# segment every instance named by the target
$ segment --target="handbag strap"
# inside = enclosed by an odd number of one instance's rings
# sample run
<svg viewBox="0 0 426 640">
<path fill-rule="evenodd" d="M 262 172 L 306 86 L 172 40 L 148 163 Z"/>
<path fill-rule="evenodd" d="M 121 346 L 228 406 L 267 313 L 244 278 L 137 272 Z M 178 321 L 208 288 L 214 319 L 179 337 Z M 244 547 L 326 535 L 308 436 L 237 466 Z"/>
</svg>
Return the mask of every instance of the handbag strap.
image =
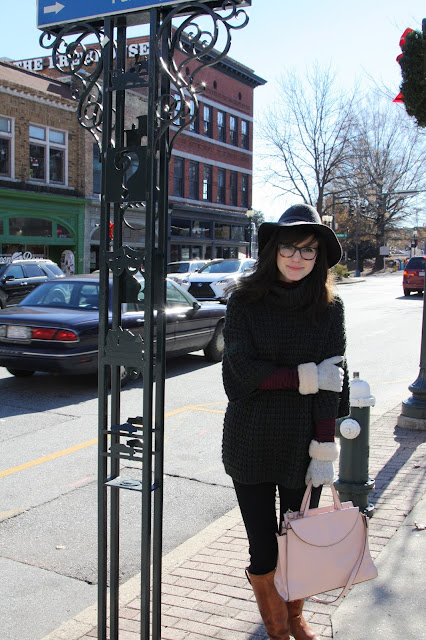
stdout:
<svg viewBox="0 0 426 640">
<path fill-rule="evenodd" d="M 308 484 L 305 492 L 303 497 L 299 512 L 300 517 L 306 517 L 308 514 L 311 494 L 313 486 L 311 480 Z M 332 493 L 334 504 L 336 510 L 341 510 L 342 508 L 341 502 L 337 492 L 333 484 L 331 484 L 330 487 Z"/>
<path fill-rule="evenodd" d="M 367 518 L 361 514 L 362 519 L 364 526 L 364 543 L 362 549 L 358 558 L 353 568 L 346 584 L 339 595 L 335 599 L 327 600 L 321 599 L 315 596 L 310 596 L 310 599 L 318 603 L 327 604 L 336 603 L 342 599 L 345 596 L 352 586 L 361 565 L 364 555 L 367 543 L 368 535 L 368 525 Z"/>
</svg>

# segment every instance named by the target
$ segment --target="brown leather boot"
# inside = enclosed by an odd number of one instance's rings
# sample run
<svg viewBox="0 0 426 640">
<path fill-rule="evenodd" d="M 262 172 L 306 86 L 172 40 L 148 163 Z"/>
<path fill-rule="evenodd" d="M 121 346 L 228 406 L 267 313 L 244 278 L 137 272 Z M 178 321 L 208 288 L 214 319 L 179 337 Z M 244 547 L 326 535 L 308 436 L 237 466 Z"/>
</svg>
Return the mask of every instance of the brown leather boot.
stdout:
<svg viewBox="0 0 426 640">
<path fill-rule="evenodd" d="M 292 601 L 287 603 L 290 631 L 295 640 L 320 640 L 313 629 L 307 623 L 302 614 L 304 599 Z"/>
<path fill-rule="evenodd" d="M 276 590 L 274 583 L 274 578 L 275 570 L 263 575 L 259 575 L 249 574 L 246 569 L 247 577 L 252 587 L 262 619 L 270 640 L 290 640 L 288 618 L 287 603 L 283 601 Z"/>
</svg>

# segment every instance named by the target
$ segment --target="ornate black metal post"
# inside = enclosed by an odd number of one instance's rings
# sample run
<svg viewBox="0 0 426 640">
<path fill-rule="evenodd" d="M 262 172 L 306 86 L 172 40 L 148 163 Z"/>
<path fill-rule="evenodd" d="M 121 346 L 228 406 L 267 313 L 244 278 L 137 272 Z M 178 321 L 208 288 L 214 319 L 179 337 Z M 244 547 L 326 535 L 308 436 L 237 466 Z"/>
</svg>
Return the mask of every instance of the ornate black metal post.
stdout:
<svg viewBox="0 0 426 640">
<path fill-rule="evenodd" d="M 419 373 L 417 378 L 408 388 L 413 395 L 402 403 L 401 412 L 397 423 L 400 427 L 423 430 L 426 430 L 426 314 L 425 293 L 423 299 L 422 335 L 421 342 L 420 365 Z M 425 277 L 425 287 L 426 285 L 426 275 Z"/>
<path fill-rule="evenodd" d="M 135 14 L 128 13 L 95 20 L 93 24 L 73 23 L 42 34 L 42 46 L 53 49 L 53 60 L 58 70 L 64 72 L 56 62 L 61 46 L 68 58 L 76 84 L 79 123 L 93 135 L 101 151 L 102 165 L 102 187 L 100 217 L 99 336 L 98 495 L 98 640 L 107 640 L 107 590 L 109 569 L 110 597 L 109 640 L 119 640 L 120 491 L 130 490 L 141 496 L 141 539 L 140 543 L 141 595 L 140 640 L 159 640 L 161 636 L 161 574 L 163 495 L 164 405 L 166 340 L 166 272 L 168 225 L 168 168 L 175 139 L 198 115 L 198 94 L 205 85 L 194 80 L 204 68 L 216 64 L 227 55 L 231 44 L 230 30 L 243 28 L 249 19 L 239 5 L 249 5 L 251 0 L 207 0 L 203 2 L 177 2 L 166 10 L 155 8 Z M 126 32 L 129 16 L 142 22 L 150 21 L 150 59 L 136 57 L 133 67 L 126 69 Z M 133 377 L 143 375 L 142 416 L 128 417 L 122 424 L 121 413 L 126 408 L 120 385 L 122 372 Z M 131 88 L 148 90 L 148 109 L 129 130 L 125 129 L 126 91 Z M 143 337 L 122 327 L 122 304 L 130 302 L 144 307 Z M 131 209 L 145 233 L 144 251 L 123 245 L 123 226 L 133 227 L 126 217 Z M 140 479 L 121 477 L 121 459 L 140 463 Z M 198 18 L 211 20 L 211 33 L 195 24 Z M 221 27 L 225 29 L 225 43 L 220 54 L 217 50 Z M 87 55 L 88 50 L 97 54 L 94 70 Z M 90 35 L 97 43 L 85 46 L 84 41 Z M 179 18 L 179 26 L 172 32 L 173 18 Z M 221 16 L 216 9 L 227 12 Z"/>
</svg>

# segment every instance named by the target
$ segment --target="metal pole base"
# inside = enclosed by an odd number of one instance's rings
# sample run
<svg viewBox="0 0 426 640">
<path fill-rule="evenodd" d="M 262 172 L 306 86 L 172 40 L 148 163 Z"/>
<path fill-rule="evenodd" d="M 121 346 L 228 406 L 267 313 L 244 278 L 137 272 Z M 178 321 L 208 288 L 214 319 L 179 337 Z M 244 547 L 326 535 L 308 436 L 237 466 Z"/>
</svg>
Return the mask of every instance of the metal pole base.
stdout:
<svg viewBox="0 0 426 640">
<path fill-rule="evenodd" d="M 421 403 L 425 406 L 418 406 L 418 402 L 414 398 L 410 398 L 402 403 L 401 413 L 398 418 L 397 423 L 398 427 L 416 430 L 426 430 L 426 403 Z"/>
</svg>

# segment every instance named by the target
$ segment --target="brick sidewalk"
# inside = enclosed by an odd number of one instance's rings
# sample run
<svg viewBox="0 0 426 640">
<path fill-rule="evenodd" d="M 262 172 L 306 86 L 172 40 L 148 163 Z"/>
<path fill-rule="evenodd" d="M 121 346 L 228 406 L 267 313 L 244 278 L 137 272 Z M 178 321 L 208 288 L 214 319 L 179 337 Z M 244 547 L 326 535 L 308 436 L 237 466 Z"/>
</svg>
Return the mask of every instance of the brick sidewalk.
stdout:
<svg viewBox="0 0 426 640">
<path fill-rule="evenodd" d="M 206 640 L 210 639 L 237 640 L 259 640 L 267 637 L 259 615 L 252 591 L 244 575 L 244 569 L 248 560 L 246 535 L 237 508 L 220 519 L 220 527 L 197 549 L 182 560 L 176 559 L 163 569 L 162 640 Z M 370 425 L 370 476 L 375 479 L 375 490 L 370 495 L 370 500 L 375 506 L 374 515 L 370 522 L 370 547 L 373 558 L 377 556 L 396 531 L 414 505 L 426 492 L 425 454 L 426 450 L 426 432 L 405 430 L 395 426 L 401 409 L 399 404 L 395 409 L 386 413 Z M 120 640 L 140 640 L 140 600 L 136 597 L 129 598 L 124 594 L 120 611 Z M 319 604 L 308 601 L 305 606 L 305 616 L 322 639 L 333 638 L 331 617 L 337 606 Z M 91 608 L 91 614 L 80 618 L 84 623 L 85 629 L 76 622 L 73 635 L 61 629 L 51 634 L 44 640 L 87 640 L 97 637 L 96 627 L 88 628 L 95 608 Z M 137 593 L 135 581 L 130 591 Z"/>
</svg>

